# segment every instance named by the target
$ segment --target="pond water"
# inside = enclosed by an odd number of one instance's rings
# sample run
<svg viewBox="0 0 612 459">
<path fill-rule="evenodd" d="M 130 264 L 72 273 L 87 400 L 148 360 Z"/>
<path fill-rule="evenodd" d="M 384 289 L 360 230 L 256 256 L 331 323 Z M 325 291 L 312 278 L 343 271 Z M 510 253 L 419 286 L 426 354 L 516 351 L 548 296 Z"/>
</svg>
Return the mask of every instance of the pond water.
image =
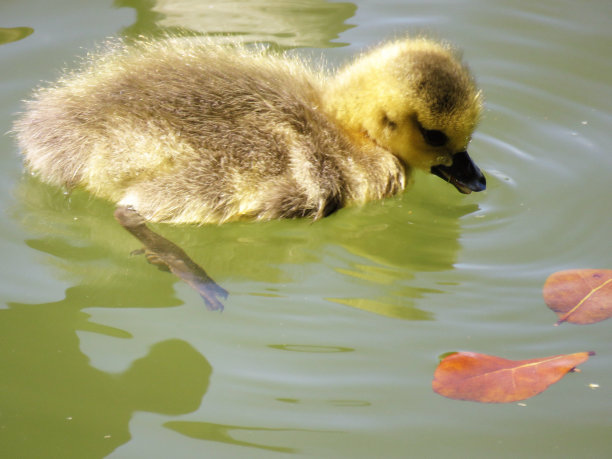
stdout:
<svg viewBox="0 0 612 459">
<path fill-rule="evenodd" d="M 267 41 L 306 56 L 322 56 L 334 68 L 365 47 L 409 31 L 449 39 L 461 47 L 486 96 L 486 112 L 469 150 L 488 178 L 488 191 L 465 196 L 435 177 L 418 174 L 413 188 L 399 197 L 341 211 L 317 223 L 301 220 L 202 227 L 157 225 L 153 228 L 179 245 L 230 292 L 223 314 L 207 311 L 196 291 L 130 253 L 139 244 L 112 219 L 113 205 L 77 191 L 68 196 L 23 173 L 19 153 L 10 135 L 1 137 L 0 245 L 4 261 L 0 266 L 0 448 L 3 457 L 145 457 L 149 458 L 400 457 L 612 457 L 612 322 L 553 327 L 556 317 L 544 304 L 540 290 L 549 273 L 570 268 L 610 268 L 612 264 L 612 157 L 610 146 L 612 91 L 612 3 L 608 0 L 586 2 L 497 0 L 444 1 L 362 0 L 354 3 L 298 0 L 219 1 L 125 0 L 88 2 L 27 0 L 0 5 L 1 28 L 0 131 L 8 131 L 21 102 L 41 80 L 52 80 L 107 36 L 155 35 L 184 26 L 197 33 L 230 33 L 250 41 Z M 519 404 L 492 405 L 446 399 L 432 392 L 431 381 L 441 353 L 464 349 L 518 360 L 594 349 L 598 354 L 542 394 Z"/>
</svg>

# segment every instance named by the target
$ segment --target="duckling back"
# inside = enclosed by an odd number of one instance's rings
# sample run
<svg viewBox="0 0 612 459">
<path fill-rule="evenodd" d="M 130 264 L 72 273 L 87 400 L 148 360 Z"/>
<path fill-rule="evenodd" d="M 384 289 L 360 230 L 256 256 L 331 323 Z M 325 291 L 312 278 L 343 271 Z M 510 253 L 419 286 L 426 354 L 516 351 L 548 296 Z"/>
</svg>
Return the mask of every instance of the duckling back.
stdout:
<svg viewBox="0 0 612 459">
<path fill-rule="evenodd" d="M 263 49 L 216 45 L 205 39 L 172 39 L 157 42 L 142 42 L 132 46 L 113 44 L 110 51 L 90 57 L 81 71 L 64 76 L 54 87 L 39 89 L 14 127 L 28 166 L 45 181 L 71 188 L 79 186 L 122 205 L 132 206 L 145 218 L 152 221 L 207 223 L 243 218 L 263 219 L 304 216 L 319 218 L 350 202 L 381 198 L 404 188 L 404 168 L 395 156 L 373 145 L 360 145 L 323 110 L 321 96 L 324 77 L 295 59 L 267 54 Z"/>
</svg>

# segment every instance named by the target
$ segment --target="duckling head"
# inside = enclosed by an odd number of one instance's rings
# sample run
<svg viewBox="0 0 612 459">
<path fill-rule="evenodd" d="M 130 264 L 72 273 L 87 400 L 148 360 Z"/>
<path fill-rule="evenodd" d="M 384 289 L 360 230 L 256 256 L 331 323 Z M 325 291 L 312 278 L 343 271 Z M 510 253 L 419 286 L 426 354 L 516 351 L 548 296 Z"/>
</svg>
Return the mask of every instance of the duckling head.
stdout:
<svg viewBox="0 0 612 459">
<path fill-rule="evenodd" d="M 330 86 L 324 100 L 327 108 L 338 121 L 350 132 L 387 150 L 399 158 L 407 167 L 416 168 L 432 173 L 451 183 L 462 193 L 485 190 L 487 180 L 468 155 L 467 148 L 482 111 L 482 98 L 468 69 L 454 50 L 448 46 L 428 39 L 407 39 L 386 44 L 358 58 L 339 72 Z"/>
</svg>

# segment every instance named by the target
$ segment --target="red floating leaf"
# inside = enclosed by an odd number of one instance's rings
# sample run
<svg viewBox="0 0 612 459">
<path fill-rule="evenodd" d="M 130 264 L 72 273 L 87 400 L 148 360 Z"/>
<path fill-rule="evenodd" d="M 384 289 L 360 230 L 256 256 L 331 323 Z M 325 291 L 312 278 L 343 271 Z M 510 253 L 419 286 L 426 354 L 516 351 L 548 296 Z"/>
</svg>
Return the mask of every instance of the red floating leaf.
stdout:
<svg viewBox="0 0 612 459">
<path fill-rule="evenodd" d="M 435 371 L 432 387 L 435 392 L 448 398 L 491 403 L 508 403 L 526 399 L 539 394 L 558 381 L 567 373 L 574 370 L 576 366 L 586 361 L 593 352 L 585 352 L 517 361 L 509 360 L 494 356 L 470 352 L 457 352 L 449 355 L 442 360 Z"/>
<path fill-rule="evenodd" d="M 550 309 L 556 312 L 559 317 L 556 326 L 566 321 L 577 324 L 591 324 L 612 317 L 612 270 L 581 269 L 556 272 L 547 278 L 543 288 L 544 300 Z"/>
</svg>

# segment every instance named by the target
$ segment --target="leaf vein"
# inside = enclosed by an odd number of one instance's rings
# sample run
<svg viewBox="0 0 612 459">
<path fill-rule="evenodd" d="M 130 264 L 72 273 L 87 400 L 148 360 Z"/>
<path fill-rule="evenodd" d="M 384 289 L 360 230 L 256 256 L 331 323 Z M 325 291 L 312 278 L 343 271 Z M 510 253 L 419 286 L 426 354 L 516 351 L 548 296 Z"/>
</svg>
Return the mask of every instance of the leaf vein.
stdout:
<svg viewBox="0 0 612 459">
<path fill-rule="evenodd" d="M 579 308 L 594 294 L 609 283 L 612 282 L 612 279 L 608 279 L 600 285 L 593 289 L 583 298 L 573 308 L 563 315 L 563 316 L 560 320 L 560 321 L 564 321 Z"/>
</svg>

